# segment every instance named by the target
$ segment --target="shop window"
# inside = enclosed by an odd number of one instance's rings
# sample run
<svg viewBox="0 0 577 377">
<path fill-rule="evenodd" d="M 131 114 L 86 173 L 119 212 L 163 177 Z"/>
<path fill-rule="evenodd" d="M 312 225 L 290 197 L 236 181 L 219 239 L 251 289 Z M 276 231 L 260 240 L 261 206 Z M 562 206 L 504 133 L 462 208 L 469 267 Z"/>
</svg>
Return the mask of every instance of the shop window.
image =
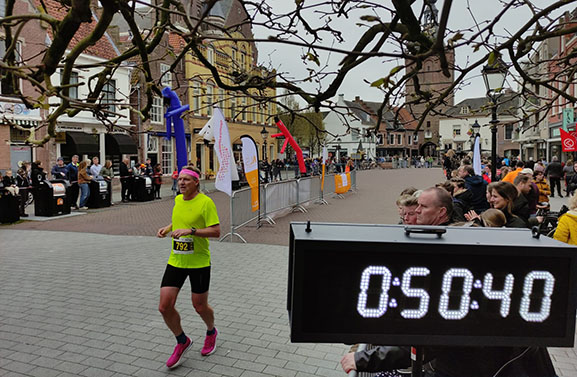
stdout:
<svg viewBox="0 0 577 377">
<path fill-rule="evenodd" d="M 171 174 L 173 170 L 173 143 L 172 139 L 167 141 L 164 137 L 162 143 L 162 157 L 161 161 L 163 174 Z"/>
</svg>

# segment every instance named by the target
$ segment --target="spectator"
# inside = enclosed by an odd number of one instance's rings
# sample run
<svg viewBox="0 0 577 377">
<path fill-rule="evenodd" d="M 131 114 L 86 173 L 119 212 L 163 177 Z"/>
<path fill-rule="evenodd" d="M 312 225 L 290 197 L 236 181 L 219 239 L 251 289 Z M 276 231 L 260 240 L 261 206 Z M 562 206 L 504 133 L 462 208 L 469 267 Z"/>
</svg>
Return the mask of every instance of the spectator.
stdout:
<svg viewBox="0 0 577 377">
<path fill-rule="evenodd" d="M 508 182 L 494 182 L 489 185 L 487 189 L 490 200 L 489 200 L 491 207 L 501 210 L 504 214 L 507 220 L 505 227 L 518 228 L 525 228 L 526 226 L 525 222 L 520 218 L 512 213 L 513 204 L 518 195 L 518 190 L 514 185 Z"/>
<path fill-rule="evenodd" d="M 28 200 L 30 187 L 30 183 L 24 164 L 23 167 L 19 168 L 17 172 L 16 183 L 19 188 L 20 196 L 20 217 L 28 217 L 28 214 L 25 213 L 26 204 Z"/>
<path fill-rule="evenodd" d="M 101 169 L 100 172 L 100 176 L 102 176 L 105 180 L 110 181 L 114 178 L 114 172 L 112 168 L 112 164 L 111 160 L 106 160 L 104 165 Z"/>
<path fill-rule="evenodd" d="M 130 160 L 127 158 L 125 158 L 120 165 L 120 170 L 121 192 L 121 198 L 123 203 L 128 202 L 132 194 L 132 189 L 134 177 L 133 169 L 130 166 Z"/>
<path fill-rule="evenodd" d="M 418 197 L 411 195 L 405 195 L 400 198 L 398 204 L 400 209 L 401 223 L 407 225 L 417 225 L 417 218 L 416 209 L 418 205 Z"/>
<path fill-rule="evenodd" d="M 51 170 L 52 178 L 55 179 L 63 179 L 63 180 L 67 179 L 67 170 L 68 170 L 66 165 L 64 165 L 64 161 L 62 157 L 58 157 L 57 159 L 57 163 L 53 166 Z"/>
<path fill-rule="evenodd" d="M 99 157 L 95 156 L 92 159 L 92 164 L 90 167 L 90 175 L 91 175 L 96 178 L 97 177 L 100 175 L 100 170 L 102 169 L 102 165 L 99 164 Z"/>
<path fill-rule="evenodd" d="M 537 171 L 535 172 L 534 173 L 534 179 L 539 191 L 539 197 L 538 202 L 541 203 L 548 203 L 549 201 L 549 196 L 551 193 L 550 188 L 545 179 L 544 174 L 542 171 Z"/>
<path fill-rule="evenodd" d="M 160 193 L 162 182 L 162 168 L 161 164 L 157 163 L 154 168 L 152 177 L 153 181 L 154 189 L 154 195 L 155 199 L 161 199 Z"/>
<path fill-rule="evenodd" d="M 502 211 L 497 209 L 491 208 L 482 213 L 480 216 L 480 222 L 483 227 L 501 227 L 505 226 L 506 222 L 506 218 Z"/>
<path fill-rule="evenodd" d="M 447 225 L 450 223 L 453 212 L 453 204 L 451 196 L 445 189 L 433 187 L 423 191 L 418 198 L 418 205 L 415 210 L 417 217 L 417 224 L 422 225 Z"/>
<path fill-rule="evenodd" d="M 533 179 L 533 170 L 529 168 L 524 168 L 518 175 L 526 175 L 529 179 L 529 183 L 531 187 L 530 191 L 525 195 L 527 199 L 530 216 L 531 218 L 536 214 L 537 210 L 537 206 L 539 202 L 539 189 L 535 183 Z"/>
<path fill-rule="evenodd" d="M 546 168 L 544 174 L 549 177 L 549 179 L 551 190 L 551 197 L 555 197 L 555 188 L 557 188 L 558 195 L 562 198 L 560 181 L 563 175 L 563 168 L 561 164 L 558 160 L 557 156 L 553 156 L 552 161 Z"/>
<path fill-rule="evenodd" d="M 562 215 L 559 220 L 556 231 L 553 236 L 554 239 L 567 243 L 571 245 L 577 245 L 577 195 L 573 195 L 568 199 L 568 203 L 569 211 Z"/>
<path fill-rule="evenodd" d="M 71 206 L 77 210 L 79 209 L 78 202 L 79 191 L 78 178 L 78 165 L 79 155 L 73 155 L 71 161 L 67 166 L 67 179 L 70 183 L 69 194 Z"/>
<path fill-rule="evenodd" d="M 114 173 L 111 160 L 106 160 L 104 165 L 100 171 L 100 176 L 108 182 L 107 186 L 107 190 L 109 195 L 111 205 L 115 205 L 112 201 L 112 180 L 114 177 Z"/>
<path fill-rule="evenodd" d="M 43 182 L 46 178 L 46 174 L 43 169 L 41 161 L 37 160 L 31 164 L 31 182 L 33 187 L 38 187 L 42 181 Z"/>
<path fill-rule="evenodd" d="M 458 170 L 458 176 L 465 180 L 465 187 L 472 193 L 471 200 L 471 205 L 472 209 L 479 213 L 489 208 L 489 204 L 487 201 L 486 194 L 487 182 L 480 176 L 475 175 L 474 168 L 470 165 L 463 165 Z"/>
<path fill-rule="evenodd" d="M 527 175 L 520 174 L 514 179 L 514 184 L 518 192 L 517 196 L 513 202 L 512 213 L 522 219 L 526 224 L 529 221 L 530 213 L 527 196 L 530 192 L 531 188 L 531 184 L 530 179 Z"/>
<path fill-rule="evenodd" d="M 501 180 L 505 182 L 513 183 L 513 182 L 516 177 L 524 168 L 524 163 L 521 161 L 517 161 L 515 165 L 515 167 L 511 166 L 512 170 L 513 168 L 515 169 L 511 171 L 505 175 L 502 175 L 503 178 Z"/>
<path fill-rule="evenodd" d="M 563 168 L 564 179 L 565 183 L 565 191 L 566 195 L 569 195 L 569 182 L 570 182 L 573 175 L 575 174 L 573 161 L 569 158 Z"/>
<path fill-rule="evenodd" d="M 3 177 L 1 177 L 1 181 L 3 184 L 4 189 L 8 191 L 12 196 L 19 196 L 19 188 L 16 183 L 16 179 L 12 176 L 12 171 L 7 169 Z"/>
<path fill-rule="evenodd" d="M 80 209 L 87 209 L 86 205 L 88 198 L 90 195 L 90 188 L 89 183 L 93 178 L 92 176 L 88 175 L 87 170 L 87 165 L 88 165 L 87 161 L 81 161 L 78 167 L 78 181 L 81 193 L 80 200 Z"/>
</svg>

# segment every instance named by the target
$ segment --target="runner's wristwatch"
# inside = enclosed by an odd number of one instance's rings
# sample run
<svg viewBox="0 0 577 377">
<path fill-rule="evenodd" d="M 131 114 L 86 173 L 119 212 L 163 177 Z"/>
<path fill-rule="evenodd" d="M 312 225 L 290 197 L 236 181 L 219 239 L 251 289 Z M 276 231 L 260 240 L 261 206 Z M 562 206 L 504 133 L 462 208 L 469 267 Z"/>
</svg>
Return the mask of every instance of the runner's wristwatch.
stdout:
<svg viewBox="0 0 577 377">
<path fill-rule="evenodd" d="M 196 228 L 192 227 L 190 229 L 192 233 L 190 234 L 194 236 L 196 232 Z"/>
</svg>

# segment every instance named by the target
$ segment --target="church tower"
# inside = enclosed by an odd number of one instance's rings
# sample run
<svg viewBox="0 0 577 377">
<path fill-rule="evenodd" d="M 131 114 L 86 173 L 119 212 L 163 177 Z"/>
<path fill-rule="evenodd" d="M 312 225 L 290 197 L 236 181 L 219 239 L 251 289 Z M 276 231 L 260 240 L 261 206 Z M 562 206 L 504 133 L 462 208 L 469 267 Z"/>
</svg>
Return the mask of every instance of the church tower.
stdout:
<svg viewBox="0 0 577 377">
<path fill-rule="evenodd" d="M 421 91 L 428 92 L 432 95 L 431 100 L 421 103 L 407 106 L 407 109 L 414 115 L 415 119 L 419 119 L 429 102 L 437 99 L 439 95 L 447 89 L 454 82 L 454 50 L 446 50 L 446 57 L 449 67 L 450 77 L 446 77 L 441 70 L 440 61 L 438 57 L 431 57 L 423 61 L 421 69 L 417 75 Z M 424 131 L 424 140 L 419 140 L 420 147 L 419 154 L 427 156 L 436 156 L 436 150 L 442 137 L 448 135 L 439 135 L 439 121 L 441 115 L 430 113 L 426 117 L 420 129 Z M 424 32 L 429 35 L 431 39 L 435 39 L 438 32 L 438 11 L 435 5 L 436 0 L 425 0 L 426 8 L 425 6 L 424 21 L 422 27 Z M 415 99 L 415 89 L 413 81 L 409 80 L 406 87 L 405 103 L 409 103 Z M 435 109 L 439 112 L 444 112 L 450 107 L 454 105 L 454 93 L 451 93 L 445 100 L 442 106 Z M 415 64 L 407 59 L 405 63 L 408 70 L 414 69 Z"/>
</svg>

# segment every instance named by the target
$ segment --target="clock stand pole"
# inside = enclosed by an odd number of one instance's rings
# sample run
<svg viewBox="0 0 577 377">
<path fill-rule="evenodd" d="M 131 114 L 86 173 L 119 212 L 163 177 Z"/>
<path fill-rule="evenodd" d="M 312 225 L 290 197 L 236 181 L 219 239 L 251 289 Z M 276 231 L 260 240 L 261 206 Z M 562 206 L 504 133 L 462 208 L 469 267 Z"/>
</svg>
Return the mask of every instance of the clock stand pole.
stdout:
<svg viewBox="0 0 577 377">
<path fill-rule="evenodd" d="M 415 347 L 411 347 L 411 377 L 422 377 L 423 354 L 424 352 L 423 347 L 419 346 L 413 346 Z"/>
</svg>

